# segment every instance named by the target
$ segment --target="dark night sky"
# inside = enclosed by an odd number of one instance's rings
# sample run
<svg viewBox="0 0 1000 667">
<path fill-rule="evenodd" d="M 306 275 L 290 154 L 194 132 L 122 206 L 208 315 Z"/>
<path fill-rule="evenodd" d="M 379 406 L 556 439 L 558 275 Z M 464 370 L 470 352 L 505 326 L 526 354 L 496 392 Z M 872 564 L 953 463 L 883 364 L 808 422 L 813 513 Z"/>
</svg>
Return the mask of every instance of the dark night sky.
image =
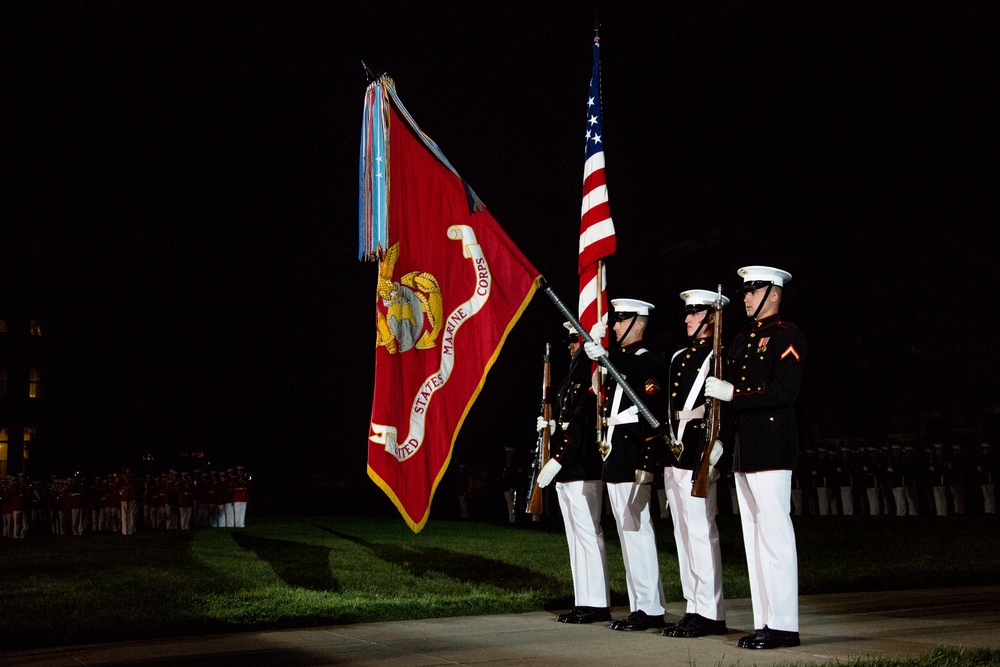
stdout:
<svg viewBox="0 0 1000 667">
<path fill-rule="evenodd" d="M 363 485 L 374 357 L 372 312 L 375 266 L 357 263 L 357 161 L 365 74 L 360 63 L 393 76 L 402 101 L 517 243 L 566 300 L 574 301 L 585 104 L 595 15 L 592 3 L 434 3 L 434 11 L 385 1 L 360 3 L 29 3 L 4 6 L 0 27 L 3 61 L 3 224 L 0 296 L 43 317 L 54 358 L 48 395 L 59 411 L 59 451 L 93 453 L 102 464 L 144 448 L 170 452 L 181 443 L 220 449 L 220 458 L 286 473 L 302 468 Z M 803 328 L 812 346 L 803 407 L 817 435 L 879 426 L 870 413 L 888 400 L 926 407 L 940 394 L 996 404 L 996 245 L 988 230 L 997 218 L 998 15 L 992 3 L 797 4 L 774 11 L 748 2 L 716 9 L 699 4 L 659 3 L 650 15 L 632 3 L 600 2 L 607 172 L 620 252 L 608 262 L 612 296 L 644 297 L 660 306 L 660 339 L 666 347 L 677 341 L 681 289 L 740 285 L 735 270 L 743 264 L 773 264 L 793 272 L 784 314 Z M 458 443 L 458 456 L 491 457 L 506 444 L 533 445 L 544 341 L 556 339 L 561 316 L 540 294 L 513 333 Z M 727 314 L 731 334 L 744 325 L 736 310 Z"/>
</svg>

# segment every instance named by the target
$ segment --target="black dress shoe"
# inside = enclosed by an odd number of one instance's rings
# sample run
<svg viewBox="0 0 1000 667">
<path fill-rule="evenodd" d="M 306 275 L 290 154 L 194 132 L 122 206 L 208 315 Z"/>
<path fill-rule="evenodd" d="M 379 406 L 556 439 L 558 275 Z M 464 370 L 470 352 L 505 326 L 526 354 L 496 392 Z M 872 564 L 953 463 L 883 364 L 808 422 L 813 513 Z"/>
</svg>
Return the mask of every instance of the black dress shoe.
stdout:
<svg viewBox="0 0 1000 667">
<path fill-rule="evenodd" d="M 574 607 L 571 611 L 561 614 L 556 618 L 560 622 L 569 622 L 570 618 L 577 615 L 581 612 L 583 608 L 579 607 Z"/>
<path fill-rule="evenodd" d="M 666 625 L 660 635 L 667 636 L 671 636 L 672 631 L 678 627 L 686 625 L 696 614 L 686 613 L 681 619 L 676 622 Z"/>
<path fill-rule="evenodd" d="M 768 628 L 766 625 L 763 629 L 757 630 L 751 635 L 745 636 L 738 641 L 738 647 L 752 649 L 770 649 L 800 646 L 800 640 L 798 632 L 775 630 Z"/>
<path fill-rule="evenodd" d="M 689 638 L 700 637 L 710 635 L 723 635 L 728 633 L 728 629 L 724 620 L 712 620 L 697 614 L 691 614 L 692 618 L 685 624 L 679 625 L 672 630 L 668 636 L 683 638 Z M 664 634 L 667 634 L 665 629 Z"/>
<path fill-rule="evenodd" d="M 763 638 L 769 630 L 766 625 L 763 629 L 755 629 L 753 633 L 743 637 L 738 640 L 737 646 L 741 648 L 751 648 L 750 644 Z"/>
<path fill-rule="evenodd" d="M 627 618 L 615 621 L 611 624 L 611 628 L 615 630 L 626 631 L 641 631 L 653 628 L 663 628 L 665 624 L 663 616 L 650 616 L 640 610 L 631 613 Z"/>
<path fill-rule="evenodd" d="M 589 607 L 575 607 L 571 612 L 559 616 L 558 620 L 565 623 L 574 624 L 586 624 L 598 622 L 611 621 L 610 609 L 606 607 L 601 608 Z"/>
</svg>

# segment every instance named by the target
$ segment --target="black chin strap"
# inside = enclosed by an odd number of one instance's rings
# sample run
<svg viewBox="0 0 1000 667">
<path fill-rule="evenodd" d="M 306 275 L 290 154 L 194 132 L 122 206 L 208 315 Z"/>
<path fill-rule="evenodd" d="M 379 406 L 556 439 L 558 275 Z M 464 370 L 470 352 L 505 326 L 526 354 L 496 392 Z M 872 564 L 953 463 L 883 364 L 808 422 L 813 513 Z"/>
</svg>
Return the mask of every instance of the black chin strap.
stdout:
<svg viewBox="0 0 1000 667">
<path fill-rule="evenodd" d="M 756 320 L 763 306 L 767 300 L 770 294 L 773 287 L 773 283 L 769 283 L 766 291 L 751 319 Z"/>
<path fill-rule="evenodd" d="M 706 310 L 706 314 L 702 321 L 694 333 L 691 337 L 693 341 L 697 340 L 702 332 L 705 328 L 709 322 L 708 321 L 710 311 Z"/>
<path fill-rule="evenodd" d="M 623 341 L 625 340 L 632 329 L 637 320 L 638 314 L 632 316 L 630 323 L 626 330 L 622 335 L 618 341 L 619 346 L 624 347 Z"/>
</svg>

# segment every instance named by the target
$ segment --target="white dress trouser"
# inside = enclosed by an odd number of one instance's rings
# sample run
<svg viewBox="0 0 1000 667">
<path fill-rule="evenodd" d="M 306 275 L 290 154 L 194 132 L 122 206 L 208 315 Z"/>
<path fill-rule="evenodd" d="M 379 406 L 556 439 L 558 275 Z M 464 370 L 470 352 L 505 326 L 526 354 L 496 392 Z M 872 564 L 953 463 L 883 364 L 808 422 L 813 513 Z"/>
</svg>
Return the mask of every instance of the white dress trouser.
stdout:
<svg viewBox="0 0 1000 667">
<path fill-rule="evenodd" d="M 866 491 L 869 507 L 869 514 L 872 516 L 878 516 L 880 513 L 880 502 L 878 488 L 867 488 Z"/>
<path fill-rule="evenodd" d="M 736 473 L 737 489 L 740 499 L 742 527 L 749 575 L 755 630 L 766 626 L 771 629 L 798 632 L 798 591 L 797 554 L 794 531 L 790 515 L 791 470 L 771 470 L 748 473 Z"/>
<path fill-rule="evenodd" d="M 896 507 L 896 516 L 906 516 L 908 513 L 908 504 L 905 486 L 894 486 L 892 489 L 893 496 Z"/>
<path fill-rule="evenodd" d="M 806 513 L 806 508 L 804 504 L 804 493 L 802 489 L 792 489 L 791 496 L 793 511 L 794 515 L 802 515 Z"/>
<path fill-rule="evenodd" d="M 995 486 L 992 482 L 987 484 L 981 484 L 984 500 L 984 513 L 989 514 L 996 514 L 996 505 Z"/>
<path fill-rule="evenodd" d="M 610 591 L 608 567 L 603 532 L 601 525 L 601 510 L 603 499 L 603 483 L 599 481 L 584 481 L 557 482 L 556 490 L 567 538 L 575 598 L 574 606 L 581 606 L 601 608 L 610 607 Z"/>
<path fill-rule="evenodd" d="M 120 502 L 121 508 L 121 515 L 120 513 L 122 532 L 123 535 L 131 535 L 135 533 L 136 527 L 136 520 L 138 508 L 137 500 L 124 500 Z"/>
<path fill-rule="evenodd" d="M 965 489 L 964 484 L 956 484 L 949 487 L 952 496 L 953 506 L 955 514 L 964 514 L 966 510 L 965 507 Z"/>
<path fill-rule="evenodd" d="M 854 514 L 854 499 L 853 486 L 845 485 L 840 488 L 842 515 L 849 516 Z"/>
<path fill-rule="evenodd" d="M 699 498 L 691 495 L 692 481 L 692 471 L 668 466 L 664 471 L 664 483 L 672 520 L 683 594 L 687 602 L 686 613 L 695 613 L 712 620 L 725 620 L 725 615 L 722 580 L 720 539 L 716 519 L 718 509 L 715 482 L 709 484 L 707 498 Z"/>
<path fill-rule="evenodd" d="M 245 520 L 247 505 L 247 501 L 234 501 L 233 505 L 234 507 L 234 527 L 241 528 L 245 528 Z"/>
<path fill-rule="evenodd" d="M 947 490 L 945 486 L 933 486 L 933 498 L 937 516 L 946 516 L 948 513 Z"/>
<path fill-rule="evenodd" d="M 650 504 L 652 485 L 640 485 L 633 483 L 607 483 L 606 485 L 621 544 L 630 601 L 630 611 L 642 611 L 651 616 L 661 616 L 665 612 L 663 591 L 659 568 L 655 539 L 650 513 Z"/>
<path fill-rule="evenodd" d="M 825 486 L 823 487 L 817 487 L 817 494 L 818 514 L 821 516 L 826 516 L 832 514 L 831 508 L 832 504 L 832 492 L 830 488 Z"/>
</svg>

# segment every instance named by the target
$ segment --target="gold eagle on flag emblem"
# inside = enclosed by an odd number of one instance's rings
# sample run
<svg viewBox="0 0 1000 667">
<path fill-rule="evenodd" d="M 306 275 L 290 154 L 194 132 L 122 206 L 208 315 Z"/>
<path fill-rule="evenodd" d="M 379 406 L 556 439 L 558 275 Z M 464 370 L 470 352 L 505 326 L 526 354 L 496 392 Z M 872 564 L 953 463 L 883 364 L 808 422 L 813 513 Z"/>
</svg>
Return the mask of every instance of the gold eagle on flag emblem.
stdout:
<svg viewBox="0 0 1000 667">
<path fill-rule="evenodd" d="M 399 258 L 399 243 L 397 242 L 388 250 L 380 261 L 377 282 L 377 292 L 380 302 L 377 311 L 377 346 L 385 346 L 390 354 L 412 350 L 434 348 L 443 323 L 443 301 L 438 280 L 428 272 L 415 271 L 405 274 L 398 283 L 393 280 L 396 262 Z"/>
</svg>

